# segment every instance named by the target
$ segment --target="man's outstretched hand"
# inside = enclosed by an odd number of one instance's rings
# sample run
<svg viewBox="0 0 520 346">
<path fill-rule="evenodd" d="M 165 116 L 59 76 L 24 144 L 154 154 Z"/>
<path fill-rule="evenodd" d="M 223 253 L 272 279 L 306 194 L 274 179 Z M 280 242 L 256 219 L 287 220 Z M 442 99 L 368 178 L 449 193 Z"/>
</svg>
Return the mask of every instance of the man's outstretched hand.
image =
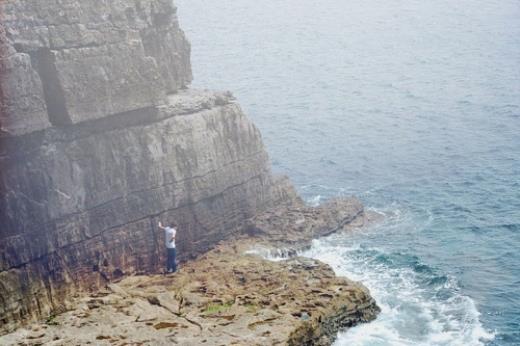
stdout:
<svg viewBox="0 0 520 346">
<path fill-rule="evenodd" d="M 160 220 L 158 223 L 158 227 L 161 228 L 163 228 L 162 222 Z"/>
</svg>

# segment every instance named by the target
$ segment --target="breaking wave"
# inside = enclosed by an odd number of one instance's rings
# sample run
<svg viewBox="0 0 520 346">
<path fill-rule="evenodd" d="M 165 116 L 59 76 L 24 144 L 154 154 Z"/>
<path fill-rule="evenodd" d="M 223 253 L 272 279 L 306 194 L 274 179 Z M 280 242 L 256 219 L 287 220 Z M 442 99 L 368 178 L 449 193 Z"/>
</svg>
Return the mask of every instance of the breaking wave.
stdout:
<svg viewBox="0 0 520 346">
<path fill-rule="evenodd" d="M 455 277 L 444 274 L 424 263 L 415 255 L 405 252 L 392 252 L 365 244 L 362 237 L 353 237 L 349 235 L 338 234 L 313 241 L 312 247 L 300 255 L 318 259 L 330 265 L 338 275 L 362 282 L 370 291 L 382 310 L 377 319 L 369 324 L 363 324 L 340 333 L 334 346 L 353 345 L 360 346 L 395 345 L 449 346 L 482 345 L 494 338 L 494 334 L 485 330 L 479 319 L 480 314 L 471 298 L 463 294 Z M 404 216 L 398 211 L 393 211 L 393 220 L 399 220 Z M 384 231 L 380 228 L 378 232 Z"/>
</svg>

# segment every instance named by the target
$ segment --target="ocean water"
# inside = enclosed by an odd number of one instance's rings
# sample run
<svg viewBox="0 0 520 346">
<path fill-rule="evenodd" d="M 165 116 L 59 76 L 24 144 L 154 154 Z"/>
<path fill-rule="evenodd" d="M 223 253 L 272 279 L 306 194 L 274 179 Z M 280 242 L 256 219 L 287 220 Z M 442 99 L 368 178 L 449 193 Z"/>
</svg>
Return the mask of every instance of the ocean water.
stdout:
<svg viewBox="0 0 520 346">
<path fill-rule="evenodd" d="M 317 203 L 338 195 L 358 195 L 367 207 L 386 215 L 384 223 L 349 235 L 336 235 L 316 241 L 306 254 L 329 263 L 337 273 L 365 283 L 383 310 L 376 321 L 341 332 L 335 345 L 520 345 L 520 2 L 516 0 L 323 0 L 319 1 L 303 0 L 176 0 L 180 22 L 192 44 L 193 86 L 232 90 L 261 131 L 276 172 L 288 174 L 309 203 Z"/>
</svg>

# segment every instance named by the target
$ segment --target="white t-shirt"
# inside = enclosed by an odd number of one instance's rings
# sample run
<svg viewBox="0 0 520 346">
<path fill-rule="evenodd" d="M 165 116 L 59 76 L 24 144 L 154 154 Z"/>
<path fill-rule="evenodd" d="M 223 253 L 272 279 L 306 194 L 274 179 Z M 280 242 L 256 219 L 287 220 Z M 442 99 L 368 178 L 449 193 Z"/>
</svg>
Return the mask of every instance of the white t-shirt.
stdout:
<svg viewBox="0 0 520 346">
<path fill-rule="evenodd" d="M 176 229 L 174 228 L 169 227 L 165 227 L 165 239 L 166 247 L 169 248 L 175 248 L 175 238 L 173 241 L 169 241 L 176 235 Z"/>
</svg>

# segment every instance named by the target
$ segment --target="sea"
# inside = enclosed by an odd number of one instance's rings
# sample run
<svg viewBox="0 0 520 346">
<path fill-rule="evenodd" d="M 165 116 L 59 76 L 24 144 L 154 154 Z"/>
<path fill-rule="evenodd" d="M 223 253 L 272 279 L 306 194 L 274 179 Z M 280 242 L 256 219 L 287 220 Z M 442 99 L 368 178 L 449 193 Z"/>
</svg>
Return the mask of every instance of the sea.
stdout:
<svg viewBox="0 0 520 346">
<path fill-rule="evenodd" d="M 261 132 L 276 174 L 287 174 L 308 203 L 316 205 L 336 196 L 358 196 L 368 209 L 386 216 L 381 223 L 347 234 L 338 234 L 315 240 L 311 248 L 303 254 L 327 262 L 337 273 L 366 284 L 383 311 L 375 321 L 340 332 L 334 346 L 425 345 L 520 345 L 520 1 L 514 0 L 176 0 L 180 24 L 192 44 L 193 87 L 231 90 Z"/>
</svg>

